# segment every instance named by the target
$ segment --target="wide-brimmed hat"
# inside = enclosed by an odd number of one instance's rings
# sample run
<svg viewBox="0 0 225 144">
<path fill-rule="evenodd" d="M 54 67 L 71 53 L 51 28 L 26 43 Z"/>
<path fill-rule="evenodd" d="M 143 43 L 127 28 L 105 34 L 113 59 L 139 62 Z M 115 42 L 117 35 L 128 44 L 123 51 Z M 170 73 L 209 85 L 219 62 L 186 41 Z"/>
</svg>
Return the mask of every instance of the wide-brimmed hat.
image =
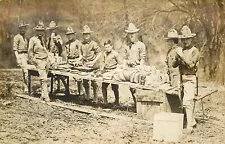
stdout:
<svg viewBox="0 0 225 144">
<path fill-rule="evenodd" d="M 93 32 L 88 25 L 85 25 L 83 28 L 83 29 L 82 33 L 85 34 L 92 33 Z"/>
<path fill-rule="evenodd" d="M 43 31 L 47 29 L 45 27 L 43 21 L 39 21 L 39 22 L 36 27 L 32 28 L 37 31 Z"/>
<path fill-rule="evenodd" d="M 29 26 L 29 24 L 28 24 L 23 21 L 21 21 L 18 26 L 18 28 Z"/>
<path fill-rule="evenodd" d="M 70 27 L 67 28 L 66 35 L 70 34 L 74 34 L 75 33 L 72 27 L 68 26 Z"/>
<path fill-rule="evenodd" d="M 54 21 L 52 21 L 49 23 L 49 27 L 47 28 L 48 30 L 52 29 L 56 29 L 58 27 Z"/>
<path fill-rule="evenodd" d="M 166 38 L 163 39 L 168 39 L 179 38 L 178 32 L 174 29 L 170 29 L 168 32 L 168 33 Z"/>
<path fill-rule="evenodd" d="M 196 34 L 191 32 L 190 28 L 186 25 L 182 27 L 181 31 L 181 35 L 179 35 L 179 38 L 183 39 L 187 38 L 191 38 L 196 36 Z"/>
<path fill-rule="evenodd" d="M 129 28 L 124 31 L 127 33 L 135 33 L 139 31 L 139 29 L 137 29 L 135 25 L 132 23 L 130 23 L 128 27 Z"/>
</svg>

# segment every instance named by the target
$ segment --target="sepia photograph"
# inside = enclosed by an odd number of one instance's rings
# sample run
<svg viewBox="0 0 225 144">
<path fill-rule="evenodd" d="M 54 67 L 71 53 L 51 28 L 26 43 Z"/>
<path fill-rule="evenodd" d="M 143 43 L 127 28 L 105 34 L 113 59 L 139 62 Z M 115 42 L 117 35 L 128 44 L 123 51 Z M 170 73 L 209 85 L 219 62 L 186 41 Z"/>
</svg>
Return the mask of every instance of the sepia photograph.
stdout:
<svg viewBox="0 0 225 144">
<path fill-rule="evenodd" d="M 73 0 L 0 0 L 0 144 L 225 144 L 225 0 L 219 0 Z"/>
</svg>

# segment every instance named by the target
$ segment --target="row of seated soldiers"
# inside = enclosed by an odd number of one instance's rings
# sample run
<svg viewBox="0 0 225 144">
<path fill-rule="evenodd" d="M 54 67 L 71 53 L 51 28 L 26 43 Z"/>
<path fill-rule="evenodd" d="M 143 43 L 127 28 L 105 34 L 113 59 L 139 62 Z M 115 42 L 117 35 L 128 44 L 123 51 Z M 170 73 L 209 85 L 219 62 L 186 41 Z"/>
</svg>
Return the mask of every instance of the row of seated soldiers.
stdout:
<svg viewBox="0 0 225 144">
<path fill-rule="evenodd" d="M 24 92 L 27 92 L 27 78 L 28 72 L 26 68 L 26 64 L 31 64 L 35 65 L 38 71 L 41 82 L 41 86 L 42 90 L 41 97 L 44 101 L 50 101 L 48 94 L 47 83 L 47 75 L 49 67 L 51 63 L 49 58 L 56 57 L 62 57 L 62 59 L 75 66 L 81 65 L 89 67 L 95 67 L 99 68 L 103 72 L 107 72 L 111 71 L 115 69 L 119 66 L 123 68 L 130 67 L 134 67 L 138 65 L 144 65 L 145 60 L 146 56 L 146 49 L 145 44 L 138 40 L 137 35 L 139 30 L 134 24 L 130 23 L 128 27 L 125 31 L 129 39 L 129 42 L 124 43 L 122 48 L 124 51 L 124 61 L 120 58 L 118 53 L 113 49 L 113 45 L 111 39 L 104 41 L 104 47 L 105 51 L 103 53 L 99 44 L 91 38 L 92 31 L 89 26 L 85 25 L 82 32 L 83 36 L 83 41 L 75 40 L 75 31 L 70 27 L 67 28 L 65 33 L 68 39 L 68 40 L 64 45 L 62 38 L 57 32 L 57 27 L 58 27 L 54 21 L 51 21 L 48 28 L 45 27 L 43 22 L 39 22 L 35 28 L 34 26 L 35 34 L 29 41 L 25 38 L 25 34 L 28 24 L 21 22 L 19 25 L 19 33 L 14 38 L 14 42 L 13 49 L 15 53 L 17 59 L 18 65 L 20 65 L 23 70 L 24 86 Z M 91 85 L 93 88 L 93 101 L 97 103 L 98 93 L 98 85 L 96 81 L 92 80 Z M 119 94 L 118 85 L 112 84 L 111 86 L 115 96 L 115 100 L 114 104 L 119 106 Z M 105 105 L 108 103 L 107 96 L 107 89 L 110 83 L 106 83 L 102 82 L 102 91 Z M 83 84 L 85 92 L 85 98 L 89 99 L 90 95 L 89 80 L 83 80 Z M 45 41 L 44 34 L 47 28 L 50 32 L 50 36 Z M 134 95 L 135 91 L 135 88 L 130 88 L 135 104 L 136 100 Z M 78 92 L 81 88 L 82 82 L 78 80 L 77 82 L 78 88 Z M 103 62 L 100 66 L 98 61 L 103 54 Z"/>
<path fill-rule="evenodd" d="M 146 47 L 144 43 L 138 40 L 137 36 L 139 29 L 134 26 L 131 22 L 125 32 L 127 33 L 128 41 L 123 44 L 122 48 L 124 51 L 124 61 L 120 59 L 119 55 L 113 48 L 112 42 L 108 40 L 104 42 L 105 51 L 103 53 L 98 43 L 91 39 L 92 30 L 86 24 L 83 28 L 82 35 L 83 33 L 83 41 L 75 40 L 75 33 L 71 27 L 68 27 L 66 34 L 68 38 L 68 42 L 63 47 L 63 42 L 61 37 L 56 32 L 57 26 L 53 20 L 47 29 L 49 29 L 51 34 L 46 43 L 43 36 L 46 29 L 43 22 L 39 22 L 34 29 L 36 33 L 29 41 L 29 45 L 25 35 L 27 24 L 22 22 L 19 26 L 19 34 L 14 37 L 14 44 L 13 49 L 14 49 L 18 64 L 22 67 L 24 76 L 25 92 L 27 89 L 26 81 L 27 73 L 26 67 L 27 63 L 34 64 L 38 70 L 41 81 L 42 90 L 41 99 L 49 101 L 47 86 L 47 76 L 49 64 L 49 59 L 52 55 L 65 56 L 67 62 L 72 63 L 75 65 L 84 65 L 90 67 L 95 67 L 102 54 L 104 55 L 103 65 L 99 68 L 103 71 L 110 71 L 116 69 L 121 64 L 124 69 L 129 68 L 134 68 L 137 66 L 144 66 L 146 55 Z M 183 26 L 181 30 L 181 34 L 180 36 L 174 28 L 170 30 L 166 39 L 168 43 L 169 50 L 167 56 L 168 73 L 172 84 L 178 85 L 179 82 L 181 91 L 180 98 L 183 102 L 187 117 L 187 128 L 192 131 L 196 123 L 193 113 L 193 108 L 194 98 L 196 94 L 196 90 L 197 76 L 196 76 L 198 61 L 199 63 L 200 54 L 198 49 L 192 45 L 192 38 L 196 36 L 196 34 L 191 32 L 190 28 L 187 26 Z M 119 105 L 119 96 L 118 85 L 112 84 L 112 89 L 115 95 L 115 104 Z M 91 84 L 93 88 L 94 101 L 97 101 L 98 94 L 98 86 L 96 81 L 92 80 Z M 90 95 L 89 86 L 89 80 L 83 80 L 83 84 L 86 98 L 88 99 Z M 108 83 L 102 83 L 102 91 L 105 103 L 108 103 L 107 98 L 107 91 Z M 135 95 L 135 88 L 130 88 L 134 101 L 136 104 Z M 178 40 L 181 38 L 182 46 L 178 46 Z"/>
</svg>

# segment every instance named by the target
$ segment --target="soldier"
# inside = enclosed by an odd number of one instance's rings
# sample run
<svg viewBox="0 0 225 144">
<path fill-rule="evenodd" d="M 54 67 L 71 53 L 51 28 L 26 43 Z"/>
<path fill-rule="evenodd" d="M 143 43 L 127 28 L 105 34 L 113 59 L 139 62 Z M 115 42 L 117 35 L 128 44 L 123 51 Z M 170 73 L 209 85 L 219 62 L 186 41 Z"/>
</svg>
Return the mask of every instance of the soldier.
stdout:
<svg viewBox="0 0 225 144">
<path fill-rule="evenodd" d="M 47 43 L 47 47 L 48 51 L 52 53 L 55 56 L 62 56 L 63 48 L 62 46 L 63 42 L 61 36 L 57 34 L 57 30 L 56 30 L 58 27 L 54 21 L 52 21 L 49 23 L 49 27 L 47 28 L 50 32 L 50 37 L 48 39 Z"/>
<path fill-rule="evenodd" d="M 133 68 L 138 65 L 142 66 L 143 65 L 144 65 L 146 58 L 146 48 L 145 44 L 138 40 L 138 37 L 137 39 L 139 29 L 137 29 L 133 23 L 130 23 L 127 30 L 124 31 L 127 33 L 128 39 L 128 41 L 121 47 L 125 50 L 124 55 L 124 63 L 123 63 L 126 68 L 127 66 Z M 135 107 L 136 105 L 136 100 L 135 95 L 136 89 L 132 88 L 130 88 L 131 93 L 134 101 Z"/>
<path fill-rule="evenodd" d="M 79 40 L 75 40 L 74 35 L 75 33 L 73 29 L 71 28 L 73 27 L 68 27 L 67 30 L 66 35 L 68 39 L 68 41 L 66 43 L 65 48 L 66 46 L 67 59 L 68 63 L 73 64 L 77 64 L 77 62 L 79 59 L 80 54 L 80 50 L 81 44 Z M 81 93 L 81 88 L 82 90 L 81 83 L 82 81 L 81 80 L 77 80 L 78 91 L 78 95 L 82 94 Z"/>
<path fill-rule="evenodd" d="M 67 61 L 70 63 L 73 63 L 77 61 L 75 60 L 79 60 L 80 52 L 80 48 L 81 44 L 79 40 L 75 40 L 74 36 L 75 32 L 74 31 L 71 27 L 68 27 L 67 30 L 66 35 L 68 39 L 68 41 L 67 41 L 65 46 L 66 48 L 67 57 Z"/>
<path fill-rule="evenodd" d="M 103 70 L 105 72 L 109 72 L 117 68 L 118 64 L 121 64 L 122 62 L 123 61 L 119 58 L 119 54 L 114 50 L 113 51 L 113 46 L 111 41 L 109 40 L 107 41 L 105 41 L 104 44 L 105 49 L 103 63 L 101 70 Z M 119 105 L 119 89 L 118 91 L 119 86 L 116 84 L 111 84 L 111 87 L 113 91 L 115 96 L 115 100 L 114 105 Z M 109 85 L 109 83 L 107 83 L 103 82 L 102 85 L 102 91 L 105 105 L 106 104 L 108 104 L 107 95 L 107 89 Z"/>
<path fill-rule="evenodd" d="M 65 53 L 62 46 L 63 44 L 63 42 L 61 37 L 58 33 L 57 35 L 57 29 L 58 27 L 54 21 L 52 21 L 49 23 L 49 27 L 47 28 L 50 32 L 50 36 L 47 40 L 47 49 L 50 53 L 49 54 L 49 60 L 51 56 L 52 61 L 51 59 L 52 64 L 54 64 L 58 62 L 60 62 L 59 57 L 62 57 L 64 51 L 64 53 Z M 58 77 L 58 78 L 54 79 L 57 81 L 57 90 L 55 91 L 60 91 L 60 78 L 63 82 L 63 79 Z M 65 61 L 66 57 L 65 57 L 60 60 L 64 59 Z"/>
<path fill-rule="evenodd" d="M 167 41 L 169 48 L 170 48 L 167 53 L 166 63 L 168 68 L 167 72 L 169 77 L 169 81 L 171 86 L 175 86 L 178 87 L 179 85 L 180 78 L 179 74 L 179 70 L 180 69 L 176 68 L 173 67 L 177 67 L 176 58 L 176 51 L 177 49 L 181 49 L 182 48 L 178 46 L 178 39 L 179 37 L 177 31 L 175 29 L 171 29 L 168 33 L 168 34 L 167 38 L 165 38 Z"/>
<path fill-rule="evenodd" d="M 28 48 L 28 41 L 26 37 L 25 36 L 26 31 L 27 27 L 29 24 L 24 23 L 26 22 L 20 22 L 19 27 L 18 25 L 19 31 L 20 32 L 16 35 L 15 36 L 13 40 L 13 48 L 16 58 L 18 64 L 22 69 L 23 74 L 24 88 L 24 93 L 28 93 L 27 83 L 28 77 L 28 70 L 24 67 L 27 65 L 28 55 L 27 56 Z"/>
<path fill-rule="evenodd" d="M 196 77 L 197 68 L 200 56 L 200 53 L 198 49 L 192 45 L 192 38 L 196 36 L 196 34 L 192 33 L 191 32 L 190 28 L 187 26 L 183 26 L 181 30 L 182 35 L 180 36 L 182 44 L 183 44 L 183 49 L 177 49 L 176 54 L 177 52 L 177 62 L 179 66 L 179 69 L 181 77 L 180 82 L 181 82 L 183 87 L 182 88 L 183 93 L 182 97 L 183 101 L 183 106 L 185 109 L 187 120 L 187 130 L 193 133 L 193 129 L 196 124 L 196 122 L 193 114 L 194 110 L 194 98 L 196 94 L 197 90 L 197 75 Z"/>
<path fill-rule="evenodd" d="M 101 49 L 97 43 L 91 39 L 91 34 L 92 32 L 89 26 L 85 25 L 83 28 L 83 35 L 84 39 L 82 43 L 81 44 L 80 54 L 81 53 L 79 60 L 80 62 L 82 59 L 83 64 L 88 66 L 89 67 L 93 67 L 97 68 L 97 62 L 101 56 Z M 96 81 L 92 80 L 91 83 L 91 84 L 93 88 L 94 98 L 94 102 L 97 102 L 98 90 L 98 86 Z M 86 97 L 86 99 L 89 99 L 90 94 L 89 87 L 89 80 L 83 80 L 83 85 L 85 89 Z"/>
<path fill-rule="evenodd" d="M 31 38 L 29 42 L 28 55 L 28 56 L 30 63 L 35 65 L 38 71 L 41 82 L 42 93 L 41 94 L 41 99 L 47 102 L 50 101 L 48 94 L 47 80 L 48 66 L 48 52 L 45 45 L 44 34 L 44 33 L 46 29 L 44 26 L 43 22 L 39 22 L 37 26 L 33 29 L 36 30 L 36 35 Z"/>
</svg>

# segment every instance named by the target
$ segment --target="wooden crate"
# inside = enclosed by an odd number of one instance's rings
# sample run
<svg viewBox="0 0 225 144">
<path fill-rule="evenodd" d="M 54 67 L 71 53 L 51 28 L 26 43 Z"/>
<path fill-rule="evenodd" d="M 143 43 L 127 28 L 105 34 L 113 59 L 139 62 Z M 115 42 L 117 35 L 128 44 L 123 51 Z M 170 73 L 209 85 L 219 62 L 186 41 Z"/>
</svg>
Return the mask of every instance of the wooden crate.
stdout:
<svg viewBox="0 0 225 144">
<path fill-rule="evenodd" d="M 137 103 L 136 107 L 138 118 L 144 119 L 146 120 L 153 121 L 154 114 L 156 114 L 162 112 L 168 112 L 181 113 L 182 111 L 181 107 L 181 103 L 178 96 L 167 94 L 161 91 L 147 90 L 137 90 L 136 97 L 137 95 Z"/>
</svg>

